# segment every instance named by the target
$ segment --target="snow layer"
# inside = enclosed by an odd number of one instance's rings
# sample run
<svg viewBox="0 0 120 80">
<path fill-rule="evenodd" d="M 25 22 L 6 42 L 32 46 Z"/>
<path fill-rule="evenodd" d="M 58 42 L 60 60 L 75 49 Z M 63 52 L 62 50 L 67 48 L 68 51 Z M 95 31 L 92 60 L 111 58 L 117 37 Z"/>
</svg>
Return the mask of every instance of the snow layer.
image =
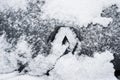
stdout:
<svg viewBox="0 0 120 80">
<path fill-rule="evenodd" d="M 2 10 L 10 8 L 16 9 L 15 10 L 19 8 L 24 9 L 26 8 L 26 0 L 0 0 L 0 10 Z"/>
<path fill-rule="evenodd" d="M 41 55 L 37 56 L 34 60 L 31 61 L 29 67 L 31 71 L 30 73 L 29 71 L 29 74 L 34 75 L 42 75 L 46 73 L 46 71 L 53 67 L 54 64 L 55 66 L 55 64 L 60 57 L 65 52 L 66 48 L 70 47 L 70 49 L 73 49 L 75 45 L 77 42 L 76 36 L 69 27 L 65 27 L 67 28 L 60 28 L 60 29 L 56 36 L 54 42 L 53 40 L 51 52 L 53 54 L 51 54 L 46 57 L 45 57 Z M 66 35 L 69 41 L 70 45 L 68 44 L 62 45 L 62 40 L 63 40 Z M 35 63 L 37 64 L 34 64 Z"/>
<path fill-rule="evenodd" d="M 54 74 L 53 73 L 57 74 L 62 80 L 116 80 L 115 76 L 114 75 L 114 71 L 113 64 L 109 62 L 113 59 L 113 54 L 108 51 L 106 51 L 100 54 L 98 53 L 94 53 L 94 57 L 93 58 L 91 57 L 85 56 L 83 55 L 79 57 L 76 56 L 78 55 L 74 55 L 70 52 L 66 55 L 65 55 L 58 59 L 55 66 L 53 71 L 52 70 L 51 75 L 54 76 Z M 61 54 L 62 55 L 61 53 L 63 53 L 67 47 L 71 46 L 71 45 L 74 46 L 77 41 L 76 37 L 72 31 L 73 30 L 69 30 L 69 28 L 61 28 L 57 35 L 56 34 L 55 41 L 54 39 L 52 50 L 53 48 L 53 53 L 52 55 L 56 54 L 58 58 Z M 70 41 L 70 46 L 69 44 L 64 45 L 64 49 L 62 49 L 63 47 L 63 45 L 59 45 L 62 43 L 63 37 L 63 36 L 67 36 Z M 65 34 L 68 33 L 70 34 Z M 74 36 L 71 36 L 72 35 Z M 73 38 L 75 39 L 72 39 Z"/>
<path fill-rule="evenodd" d="M 101 23 L 106 26 L 111 20 L 110 18 L 104 19 L 103 20 L 101 16 L 100 15 L 100 14 L 104 8 L 105 8 L 114 4 L 119 4 L 119 0 L 46 0 L 46 3 L 43 9 L 47 17 L 59 19 L 64 22 L 64 21 L 68 20 L 69 21 L 73 21 L 81 25 L 86 25 L 91 22 L 96 22 L 97 19 L 97 23 Z"/>
<path fill-rule="evenodd" d="M 53 18 L 61 20 L 62 22 L 69 21 L 74 22 L 80 25 L 85 25 L 85 27 L 88 23 L 92 22 L 95 23 L 99 23 L 105 26 L 107 26 L 110 21 L 111 23 L 112 19 L 110 18 L 102 18 L 100 15 L 100 14 L 102 11 L 104 9 L 109 6 L 113 5 L 114 4 L 118 4 L 116 5 L 120 6 L 120 4 L 119 0 L 45 0 L 46 2 L 42 9 L 44 13 L 43 14 L 43 18 Z M 25 9 L 26 9 L 27 4 L 26 0 L 0 0 L 0 10 L 11 8 L 16 9 L 20 8 Z"/>
<path fill-rule="evenodd" d="M 7 49 L 8 49 L 12 46 L 8 43 L 7 42 L 5 36 L 6 35 L 2 35 L 1 37 L 0 35 L 0 73 L 7 73 L 13 71 L 15 69 L 15 65 L 13 64 L 16 64 L 11 61 L 14 61 L 15 59 L 10 57 L 10 55 L 7 51 Z"/>
<path fill-rule="evenodd" d="M 17 73 L 6 74 L 6 75 L 1 74 L 0 80 L 26 80 L 24 79 L 31 80 L 117 80 L 114 75 L 113 72 L 114 74 L 113 64 L 109 62 L 113 59 L 113 57 L 112 53 L 108 52 L 110 51 L 105 51 L 107 52 L 104 52 L 100 54 L 99 53 L 95 53 L 94 57 L 92 58 L 86 56 L 82 56 L 78 58 L 70 53 L 66 55 L 59 59 L 55 66 L 55 68 L 50 72 L 50 76 L 43 76 L 45 75 L 37 77 L 28 75 L 17 75 Z"/>
<path fill-rule="evenodd" d="M 55 70 L 57 74 L 59 74 L 62 78 L 64 80 L 117 80 L 114 76 L 113 72 L 114 74 L 113 64 L 109 62 L 113 59 L 113 55 L 108 51 L 105 52 L 100 54 L 99 53 L 95 53 L 94 58 L 91 58 L 86 56 L 82 56 L 78 59 L 70 53 L 69 54 L 62 57 L 57 63 L 54 70 Z"/>
<path fill-rule="evenodd" d="M 18 61 L 22 62 L 24 65 L 27 61 L 28 63 L 31 59 L 32 52 L 31 51 L 31 46 L 29 46 L 29 44 L 25 41 L 24 37 L 25 39 L 25 36 L 22 36 L 18 41 L 17 45 L 15 46 L 15 50 L 13 49 L 11 44 L 9 44 L 6 40 L 5 35 L 1 35 L 3 36 L 0 36 L 0 73 L 8 73 L 13 72 L 16 68 L 17 70 L 18 64 L 17 66 Z"/>
<path fill-rule="evenodd" d="M 62 27 L 57 34 L 53 43 L 52 42 L 53 47 L 52 48 L 53 52 L 51 53 L 58 55 L 62 55 L 63 52 L 64 54 L 64 52 L 69 45 L 70 49 L 73 49 L 78 40 L 76 37 L 76 35 L 69 27 L 63 28 L 65 27 Z M 63 45 L 62 46 L 62 42 L 65 36 L 68 38 L 69 44 Z"/>
<path fill-rule="evenodd" d="M 21 36 L 20 39 L 19 39 L 17 44 L 16 47 L 15 51 L 14 51 L 11 53 L 13 58 L 15 58 L 17 62 L 17 60 L 18 60 L 22 62 L 24 65 L 25 63 L 30 61 L 32 56 L 32 51 L 31 47 L 27 42 L 26 40 L 25 42 L 25 37 L 27 36 Z"/>
<path fill-rule="evenodd" d="M 36 76 L 39 76 L 37 75 L 41 76 L 46 75 L 44 74 L 48 71 L 46 70 L 50 70 L 53 66 L 54 64 L 49 61 L 48 59 L 41 55 L 38 55 L 37 57 L 30 62 L 28 68 L 29 66 L 30 72 L 29 70 L 28 74 Z M 33 64 L 34 64 L 34 65 L 33 66 Z"/>
<path fill-rule="evenodd" d="M 33 80 L 58 80 L 56 79 L 61 80 L 116 80 L 114 73 L 113 64 L 109 62 L 113 59 L 113 54 L 108 51 L 105 52 L 100 54 L 96 53 L 95 52 L 94 58 L 91 58 L 86 56 L 82 56 L 78 58 L 70 53 L 60 58 L 56 63 L 55 67 L 51 73 L 50 77 L 42 76 L 44 77 L 34 77 L 26 75 L 19 76 L 15 75 L 18 73 L 8 75 L 8 77 L 12 77 L 10 76 L 16 77 L 8 80 L 26 80 L 24 79 Z M 42 16 L 49 18 L 49 17 L 52 18 L 60 19 L 62 21 L 70 20 L 71 21 L 75 21 L 79 24 L 81 25 L 85 25 L 91 22 L 95 23 L 99 23 L 105 25 L 106 25 L 112 20 L 109 18 L 104 18 L 100 17 L 100 12 L 101 14 L 102 9 L 115 3 L 119 2 L 119 0 L 46 0 L 47 2 L 44 7 L 43 9 L 44 11 L 44 15 Z M 23 58 L 16 57 L 14 56 L 16 55 L 11 55 L 12 57 L 11 59 L 11 57 L 4 55 L 6 47 L 7 48 L 9 48 L 10 45 L 6 42 L 4 36 L 0 37 L 0 44 L 1 42 L 0 49 L 0 65 L 3 67 L 0 67 L 1 72 L 4 70 L 10 72 L 14 70 L 16 66 L 16 60 L 18 59 L 24 62 L 25 63 L 29 61 L 31 56 L 30 55 L 31 51 L 30 47 L 24 39 L 19 41 L 16 47 L 18 48 L 12 53 L 16 53 L 19 54 L 19 52 L 24 54 L 26 52 L 25 57 L 27 56 L 28 58 L 24 60 Z M 46 60 L 46 58 L 39 58 L 42 56 L 40 56 L 31 62 L 30 69 L 34 71 L 29 74 L 36 73 L 42 74 L 50 67 L 51 67 L 50 61 L 52 61 L 54 62 L 64 51 L 69 45 L 67 44 L 61 47 L 61 45 L 57 43 L 59 43 L 59 38 L 55 38 L 58 39 L 58 42 L 53 43 L 53 44 L 55 48 L 53 49 L 54 53 L 60 55 L 56 57 L 49 55 Z M 25 1 L 23 0 L 0 0 L 0 7 L 2 10 L 2 6 L 3 8 L 14 7 L 15 9 L 21 7 L 21 8 L 25 7 Z M 0 75 L 0 80 L 4 79 L 5 80 L 7 79 L 5 78 L 7 75 L 6 73 L 3 78 L 3 75 Z M 75 36 L 74 39 L 70 39 L 72 43 L 76 43 Z M 60 34 L 59 36 L 61 36 L 63 34 L 67 34 L 67 31 L 69 31 L 69 30 L 65 30 L 65 32 Z M 34 62 L 37 62 L 38 60 L 42 60 L 33 66 Z M 11 61 L 13 62 L 9 65 L 8 66 L 9 62 L 7 61 Z M 8 57 L 9 57 L 10 60 L 7 60 Z M 16 59 L 14 60 L 13 56 Z M 69 36 L 73 36 L 69 34 Z"/>
</svg>

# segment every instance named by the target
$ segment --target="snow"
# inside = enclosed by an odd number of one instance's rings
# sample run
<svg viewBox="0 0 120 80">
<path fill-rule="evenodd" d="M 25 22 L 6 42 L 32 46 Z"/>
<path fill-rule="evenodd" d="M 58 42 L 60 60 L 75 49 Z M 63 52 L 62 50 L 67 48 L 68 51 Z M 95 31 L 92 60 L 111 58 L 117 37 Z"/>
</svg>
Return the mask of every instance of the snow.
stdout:
<svg viewBox="0 0 120 80">
<path fill-rule="evenodd" d="M 100 54 L 99 53 L 95 53 L 94 58 L 91 58 L 86 56 L 82 56 L 78 59 L 70 53 L 67 55 L 66 55 L 59 60 L 56 65 L 54 71 L 55 69 L 56 73 L 60 75 L 63 79 L 64 80 L 117 80 L 114 76 L 113 72 L 114 74 L 113 64 L 109 62 L 113 59 L 113 57 L 112 53 L 111 53 L 108 51 L 105 52 Z"/>
<path fill-rule="evenodd" d="M 62 54 L 63 56 L 64 51 L 65 53 L 66 48 L 70 47 L 71 51 L 72 50 L 77 42 L 77 40 L 76 36 L 72 30 L 68 27 L 65 28 L 64 27 L 60 28 L 60 29 L 56 36 L 54 42 L 53 40 L 51 52 L 53 54 L 51 54 L 46 57 L 45 57 L 41 55 L 37 56 L 34 60 L 31 61 L 29 67 L 31 72 L 28 73 L 31 75 L 44 75 L 42 74 L 46 73 L 46 71 L 52 68 L 55 63 L 56 65 L 57 60 L 59 59 Z M 68 45 L 68 43 L 64 45 L 62 45 L 62 41 L 66 35 L 67 39 L 68 37 L 69 43 Z M 37 64 L 34 64 L 35 63 Z"/>
<path fill-rule="evenodd" d="M 98 54 L 100 53 L 95 53 L 93 58 L 88 57 L 83 55 L 77 59 L 75 55 L 72 55 L 72 53 L 70 53 L 66 55 L 59 59 L 55 66 L 54 71 L 53 69 L 50 73 L 50 76 L 42 76 L 38 77 L 32 76 L 25 74 L 27 75 L 17 75 L 17 73 L 16 72 L 9 74 L 1 74 L 0 80 L 26 80 L 24 79 L 31 80 L 55 80 L 53 79 L 58 80 L 117 80 L 114 75 L 113 72 L 114 74 L 113 64 L 109 62 L 113 59 L 113 54 L 108 51 L 105 51 L 105 52 Z"/>
<path fill-rule="evenodd" d="M 15 65 L 13 63 L 12 65 L 10 54 L 7 52 L 5 51 L 11 47 L 12 46 L 8 43 L 7 42 L 5 36 L 6 35 L 2 35 L 1 37 L 0 35 L 0 73 L 7 73 L 13 71 L 15 69 Z M 6 54 L 7 54 L 7 55 L 6 56 Z M 13 60 L 13 59 L 12 58 L 12 60 Z"/>
<path fill-rule="evenodd" d="M 0 74 L 1 78 L 0 76 L 0 80 L 27 80 L 25 79 L 30 80 L 45 80 L 43 79 L 38 77 L 34 77 L 29 75 L 18 75 L 18 73 L 16 72 L 12 72 L 14 73 L 6 74 Z"/>
<path fill-rule="evenodd" d="M 7 42 L 5 36 L 6 35 L 2 35 L 1 37 L 0 35 L 0 45 L 1 43 L 0 48 L 0 67 L 1 65 L 0 69 L 0 73 L 10 73 L 14 71 L 16 68 L 17 70 L 18 64 L 17 66 L 17 61 L 21 61 L 24 65 L 27 61 L 28 63 L 31 59 L 32 52 L 31 51 L 31 46 L 29 46 L 29 45 L 25 40 L 25 36 L 22 36 L 18 41 L 17 46 L 16 44 L 15 49 L 16 50 L 12 49 L 12 45 Z M 10 50 L 12 51 L 8 52 L 6 51 L 10 49 Z"/>
<path fill-rule="evenodd" d="M 74 32 L 67 27 L 65 28 L 61 28 L 56 36 L 54 42 L 53 40 L 52 46 L 53 54 L 51 54 L 46 57 L 45 57 L 42 55 L 38 55 L 35 59 L 31 59 L 30 56 L 32 54 L 31 50 L 31 46 L 25 41 L 25 36 L 20 37 L 16 46 L 16 50 L 10 53 L 12 53 L 13 54 L 7 57 L 10 57 L 10 61 L 12 61 L 12 67 L 8 68 L 10 67 L 4 68 L 8 70 L 10 69 L 11 71 L 15 69 L 16 65 L 14 64 L 17 64 L 16 61 L 17 60 L 23 61 L 24 63 L 29 62 L 29 65 L 27 66 L 28 72 L 29 70 L 28 74 L 20 74 L 17 72 L 10 73 L 6 74 L 0 74 L 0 80 L 26 80 L 24 79 L 31 80 L 117 80 L 114 75 L 114 71 L 113 64 L 109 62 L 113 59 L 113 54 L 108 51 L 106 51 L 102 53 L 95 52 L 94 55 L 94 57 L 90 57 L 83 55 L 80 56 L 74 55 L 70 52 L 68 54 L 64 55 L 63 54 L 66 48 L 69 47 L 70 47 L 71 50 L 77 41 L 78 41 Z M 5 37 L 4 35 L 0 37 L 0 43 L 2 43 L 1 50 L 2 52 L 0 53 L 3 53 L 5 48 L 11 46 L 5 41 Z M 70 41 L 70 45 L 69 43 L 64 44 L 66 45 L 61 45 L 64 36 L 67 36 Z M 50 76 L 47 76 L 45 75 L 46 71 L 52 69 L 50 68 L 54 68 L 50 71 Z M 28 58 L 24 58 L 17 56 L 17 54 L 19 54 L 20 53 Z M 6 65 L 1 64 L 1 65 L 2 66 L 6 66 Z M 0 62 L 1 63 L 1 61 L 5 61 L 3 60 L 1 60 Z M 9 66 L 11 65 L 6 64 Z M 60 56 L 63 55 L 62 57 Z M 15 53 L 16 55 L 14 55 Z M 74 39 L 71 39 L 72 38 Z M 3 69 L 0 69 L 1 70 Z M 38 76 L 40 77 L 37 77 Z"/>
<path fill-rule="evenodd" d="M 52 44 L 51 53 L 53 54 L 51 54 L 47 57 L 48 61 L 51 61 L 51 63 L 55 63 L 56 60 L 62 55 L 63 55 L 63 54 L 68 47 L 72 50 L 78 41 L 78 38 L 77 40 L 75 33 L 74 35 L 74 31 L 73 33 L 72 31 L 69 27 L 63 28 L 65 27 L 61 27 L 59 31 L 56 35 L 55 39 Z M 67 39 L 68 37 L 69 43 L 67 43 L 64 45 L 62 45 L 62 41 L 66 35 Z"/>
<path fill-rule="evenodd" d="M 61 53 L 63 53 L 66 49 L 67 47 L 70 46 L 71 49 L 73 49 L 78 40 L 76 37 L 76 34 L 68 27 L 64 28 L 63 26 L 62 29 L 61 27 L 58 33 L 55 38 L 55 39 L 52 44 L 53 46 L 52 50 L 53 48 L 53 54 L 55 53 L 59 54 L 57 55 L 61 55 Z M 62 45 L 62 41 L 66 35 L 67 39 L 68 37 L 69 42 L 69 45 L 68 45 L 68 44 L 64 45 Z M 57 51 L 58 52 L 56 52 L 56 51 Z"/>
<path fill-rule="evenodd" d="M 36 58 L 32 60 L 31 57 L 32 52 L 31 50 L 31 46 L 25 40 L 25 36 L 22 36 L 18 41 L 17 45 L 15 46 L 16 50 L 7 55 L 5 50 L 11 47 L 12 46 L 8 43 L 7 43 L 4 35 L 0 36 L 0 73 L 12 72 L 17 66 L 17 60 L 21 61 L 24 63 L 29 62 L 28 70 L 31 70 L 25 75 L 20 75 L 16 72 L 11 73 L 7 74 L 0 74 L 0 80 L 26 80 L 24 79 L 31 80 L 117 80 L 114 75 L 114 71 L 113 64 L 109 62 L 113 59 L 113 54 L 108 51 L 99 54 L 98 52 L 94 53 L 94 57 L 90 57 L 83 55 L 82 54 L 79 58 L 77 55 L 73 55 L 70 51 L 67 55 L 60 57 L 66 49 L 66 48 L 70 47 L 70 49 L 73 49 L 78 40 L 76 39 L 76 35 L 68 28 L 61 28 L 59 32 L 56 36 L 55 40 L 52 44 L 52 50 L 51 50 L 53 54 L 47 55 L 49 56 L 45 57 L 41 55 L 37 56 Z M 44 12 L 43 17 L 48 18 L 53 18 L 58 19 L 64 22 L 65 21 L 72 21 L 82 26 L 82 25 L 86 25 L 91 22 L 95 23 L 99 23 L 105 26 L 107 26 L 110 21 L 111 23 L 112 19 L 110 18 L 104 18 L 100 16 L 100 14 L 104 8 L 105 8 L 112 5 L 113 4 L 118 4 L 119 0 L 46 0 L 46 4 L 44 5 L 43 10 Z M 26 5 L 26 1 L 24 0 L 0 0 L 0 10 L 13 7 L 12 8 L 16 9 L 20 8 L 24 9 Z M 67 36 L 70 41 L 70 43 L 71 44 L 67 43 L 65 45 L 61 45 L 64 36 Z M 50 76 L 47 76 L 43 75 L 48 69 L 52 68 L 53 67 L 55 68 L 50 72 Z M 27 58 L 20 57 L 17 55 L 25 55 L 23 56 Z M 34 77 L 37 75 L 42 75 L 38 77 Z"/>
<path fill-rule="evenodd" d="M 0 0 L 0 10 L 2 10 L 12 8 L 16 10 L 19 8 L 24 9 L 26 9 L 26 0 Z"/>
<path fill-rule="evenodd" d="M 56 64 L 53 71 L 51 71 L 51 75 L 55 75 L 53 74 L 54 72 L 58 75 L 59 75 L 62 80 L 117 80 L 114 75 L 114 71 L 113 64 L 109 62 L 113 59 L 113 54 L 108 51 L 106 51 L 102 53 L 95 52 L 97 53 L 94 53 L 94 57 L 90 57 L 83 55 L 79 57 L 76 56 L 78 55 L 74 55 L 70 52 L 66 55 L 65 55 L 57 60 Z M 54 41 L 53 42 L 53 50 L 52 48 L 53 52 L 53 56 L 55 51 L 56 54 L 58 58 L 61 54 L 62 56 L 61 52 L 62 54 L 69 45 L 70 46 L 69 44 L 65 45 L 64 46 L 65 46 L 67 47 L 63 49 L 62 50 L 63 46 L 62 44 L 61 46 L 60 44 L 62 43 L 63 37 L 64 36 L 70 37 L 68 40 L 71 40 L 70 43 L 71 44 L 75 46 L 75 44 L 77 41 L 76 37 L 72 31 L 68 28 L 61 28 L 56 36 Z M 74 35 L 71 37 L 69 36 L 73 35 L 72 34 Z M 58 45 L 60 46 L 58 48 L 57 45 Z M 65 34 L 68 33 L 70 34 Z M 73 38 L 75 39 L 70 39 Z"/>
<path fill-rule="evenodd" d="M 87 26 L 87 24 L 92 22 L 95 23 L 99 23 L 105 26 L 106 26 L 113 20 L 110 18 L 102 18 L 100 15 L 103 9 L 105 9 L 105 8 L 114 4 L 117 4 L 120 8 L 120 5 L 119 0 L 45 0 L 46 2 L 46 3 L 43 7 L 42 9 L 43 11 L 44 12 L 42 17 L 45 18 L 53 18 L 61 20 L 63 22 L 69 21 L 74 22 L 77 24 L 81 25 L 82 26 Z M 27 0 L 0 0 L 0 10 L 11 8 L 15 9 L 16 11 L 19 7 L 20 8 L 25 10 L 27 5 Z"/>
<path fill-rule="evenodd" d="M 21 36 L 19 40 L 18 41 L 17 45 L 16 46 L 16 50 L 11 53 L 11 56 L 17 60 L 22 61 L 23 65 L 24 64 L 29 61 L 31 60 L 32 55 L 32 51 L 31 47 L 27 42 L 26 40 L 25 42 L 25 37 L 27 36 Z M 12 56 L 12 54 L 13 54 L 13 55 Z"/>
<path fill-rule="evenodd" d="M 4 74 L 0 74 L 0 80 L 5 80 L 16 77 L 16 72 L 12 72 L 14 73 Z"/>
<path fill-rule="evenodd" d="M 48 72 L 46 71 L 52 68 L 54 64 L 49 61 L 48 59 L 41 55 L 38 56 L 30 62 L 28 68 L 29 66 L 30 71 L 27 73 L 30 75 L 35 75 L 36 76 L 37 75 L 42 76 L 46 74 L 44 73 Z M 34 65 L 33 66 L 33 64 L 34 64 Z"/>
<path fill-rule="evenodd" d="M 100 14 L 104 8 L 105 8 L 114 4 L 120 4 L 118 2 L 120 1 L 118 0 L 46 0 L 46 3 L 43 9 L 44 11 L 44 18 L 46 15 L 47 19 L 48 17 L 58 19 L 64 22 L 65 21 L 74 21 L 76 23 L 80 25 L 87 25 L 89 23 L 97 20 L 98 22 L 96 23 L 102 23 L 105 27 L 108 23 L 109 22 L 112 20 L 110 18 L 102 19 L 102 16 L 101 18 Z"/>
</svg>

